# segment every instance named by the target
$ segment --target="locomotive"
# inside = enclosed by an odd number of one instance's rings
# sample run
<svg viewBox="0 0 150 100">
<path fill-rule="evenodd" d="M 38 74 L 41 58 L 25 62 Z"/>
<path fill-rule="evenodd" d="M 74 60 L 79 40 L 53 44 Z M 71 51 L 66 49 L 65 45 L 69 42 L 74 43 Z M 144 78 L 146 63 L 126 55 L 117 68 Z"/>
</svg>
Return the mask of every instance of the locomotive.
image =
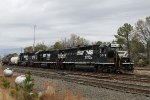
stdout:
<svg viewBox="0 0 150 100">
<path fill-rule="evenodd" d="M 81 46 L 70 48 L 55 50 L 51 50 L 47 51 L 43 50 L 33 53 L 20 53 L 19 58 L 18 65 L 23 66 L 41 67 L 45 67 L 49 68 L 67 70 L 73 70 L 78 66 L 82 66 L 91 67 L 95 69 L 95 71 L 107 72 L 112 73 L 132 73 L 134 68 L 133 69 L 133 64 L 130 59 L 128 55 L 128 52 L 123 50 L 123 47 L 119 44 L 113 43 L 109 43 L 111 44 L 92 45 L 85 46 Z"/>
</svg>

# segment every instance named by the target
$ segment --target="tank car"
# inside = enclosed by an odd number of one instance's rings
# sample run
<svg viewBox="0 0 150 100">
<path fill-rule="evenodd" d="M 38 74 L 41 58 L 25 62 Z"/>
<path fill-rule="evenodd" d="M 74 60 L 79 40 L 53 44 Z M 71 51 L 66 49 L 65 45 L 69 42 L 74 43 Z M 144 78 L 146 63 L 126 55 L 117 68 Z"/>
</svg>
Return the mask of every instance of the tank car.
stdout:
<svg viewBox="0 0 150 100">
<path fill-rule="evenodd" d="M 2 58 L 2 64 L 5 65 L 9 64 L 9 62 L 10 58 L 6 56 Z"/>
<path fill-rule="evenodd" d="M 11 63 L 10 64 L 14 65 L 18 65 L 19 57 L 17 56 L 15 57 L 11 57 L 10 61 Z"/>
<path fill-rule="evenodd" d="M 5 65 L 9 65 L 10 64 L 10 60 L 12 56 L 12 55 L 9 54 L 9 55 L 4 56 L 2 59 L 2 64 Z"/>
</svg>

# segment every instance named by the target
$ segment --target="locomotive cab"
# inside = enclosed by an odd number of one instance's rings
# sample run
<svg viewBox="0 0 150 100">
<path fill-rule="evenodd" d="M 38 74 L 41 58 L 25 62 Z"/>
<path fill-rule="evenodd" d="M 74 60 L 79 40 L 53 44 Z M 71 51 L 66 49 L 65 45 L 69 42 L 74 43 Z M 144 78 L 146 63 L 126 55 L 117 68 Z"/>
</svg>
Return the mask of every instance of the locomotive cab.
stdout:
<svg viewBox="0 0 150 100">
<path fill-rule="evenodd" d="M 33 66 L 33 62 L 35 58 L 34 53 L 21 53 L 19 56 L 19 58 L 18 65 L 23 66 Z"/>
<path fill-rule="evenodd" d="M 111 50 L 115 50 L 113 51 L 116 52 L 114 63 L 115 63 L 115 67 L 117 67 L 118 72 L 125 73 L 130 71 L 131 73 L 133 70 L 133 62 L 132 64 L 128 55 L 128 52 L 124 50 L 122 46 L 119 44 L 111 44 Z"/>
<path fill-rule="evenodd" d="M 108 72 L 112 73 L 110 72 L 117 73 L 126 73 L 130 72 L 129 73 L 133 71 L 133 63 L 131 63 L 129 58 L 128 53 L 126 50 L 125 52 L 123 48 L 120 44 L 112 43 L 113 44 L 104 45 L 100 45 L 99 49 L 100 51 L 99 63 L 96 63 L 96 64 L 95 68 L 103 72 Z M 97 67 L 98 66 L 100 67 Z"/>
</svg>

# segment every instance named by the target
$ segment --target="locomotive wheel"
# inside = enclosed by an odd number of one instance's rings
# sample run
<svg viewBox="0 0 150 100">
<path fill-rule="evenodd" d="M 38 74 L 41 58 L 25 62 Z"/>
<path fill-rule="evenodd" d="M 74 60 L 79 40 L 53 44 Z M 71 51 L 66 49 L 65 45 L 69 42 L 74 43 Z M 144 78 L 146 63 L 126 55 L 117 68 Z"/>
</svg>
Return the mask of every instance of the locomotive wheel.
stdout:
<svg viewBox="0 0 150 100">
<path fill-rule="evenodd" d="M 111 73 L 111 71 L 112 71 L 110 66 L 103 66 L 101 70 L 103 73 Z"/>
<path fill-rule="evenodd" d="M 35 64 L 35 65 L 38 69 L 40 67 L 39 64 Z"/>
<path fill-rule="evenodd" d="M 103 72 L 103 67 L 102 66 L 98 66 L 98 72 Z"/>
<path fill-rule="evenodd" d="M 69 64 L 65 64 L 66 71 L 67 70 L 69 70 L 69 66 L 68 68 Z"/>
<path fill-rule="evenodd" d="M 41 68 L 41 63 L 39 63 L 38 66 L 38 68 Z"/>
<path fill-rule="evenodd" d="M 63 64 L 63 70 L 66 70 L 66 66 L 67 65 Z"/>
<path fill-rule="evenodd" d="M 118 70 L 115 72 L 118 74 L 122 74 L 122 72 Z"/>
<path fill-rule="evenodd" d="M 37 67 L 37 65 L 38 64 L 34 63 L 34 67 Z"/>
<path fill-rule="evenodd" d="M 112 66 L 108 66 L 107 71 L 109 73 L 113 73 L 114 68 Z"/>
<path fill-rule="evenodd" d="M 72 64 L 71 66 L 71 64 L 67 64 L 66 67 L 66 69 L 70 71 L 71 69 Z"/>
<path fill-rule="evenodd" d="M 75 69 L 75 65 L 73 64 L 70 65 L 70 70 L 74 70 Z"/>
<path fill-rule="evenodd" d="M 108 67 L 107 72 L 107 73 L 111 73 L 111 71 Z"/>
<path fill-rule="evenodd" d="M 99 70 L 98 64 L 97 66 L 96 64 L 94 68 L 95 72 L 98 72 Z"/>
<path fill-rule="evenodd" d="M 102 68 L 102 72 L 106 73 L 107 71 L 107 69 L 106 68 Z"/>
</svg>

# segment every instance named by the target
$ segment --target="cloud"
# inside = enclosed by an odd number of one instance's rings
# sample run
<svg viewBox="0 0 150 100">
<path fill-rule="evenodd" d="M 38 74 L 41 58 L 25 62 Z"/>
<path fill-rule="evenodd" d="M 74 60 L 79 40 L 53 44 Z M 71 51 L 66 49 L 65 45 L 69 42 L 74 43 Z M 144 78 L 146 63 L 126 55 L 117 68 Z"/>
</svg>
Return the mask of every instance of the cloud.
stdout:
<svg viewBox="0 0 150 100">
<path fill-rule="evenodd" d="M 34 35 L 33 27 L 36 23 L 35 38 L 36 36 L 36 43 L 43 42 L 49 45 L 53 44 L 54 42 L 65 38 L 70 36 L 70 34 L 74 33 L 83 37 L 91 41 L 112 41 L 114 38 L 114 34 L 116 34 L 118 28 L 127 22 L 133 25 L 139 19 L 143 19 L 149 15 L 150 11 L 150 1 L 148 0 L 142 1 L 144 0 L 5 0 L 1 0 L 0 7 L 0 48 L 18 48 L 33 45 L 33 33 Z"/>
</svg>

